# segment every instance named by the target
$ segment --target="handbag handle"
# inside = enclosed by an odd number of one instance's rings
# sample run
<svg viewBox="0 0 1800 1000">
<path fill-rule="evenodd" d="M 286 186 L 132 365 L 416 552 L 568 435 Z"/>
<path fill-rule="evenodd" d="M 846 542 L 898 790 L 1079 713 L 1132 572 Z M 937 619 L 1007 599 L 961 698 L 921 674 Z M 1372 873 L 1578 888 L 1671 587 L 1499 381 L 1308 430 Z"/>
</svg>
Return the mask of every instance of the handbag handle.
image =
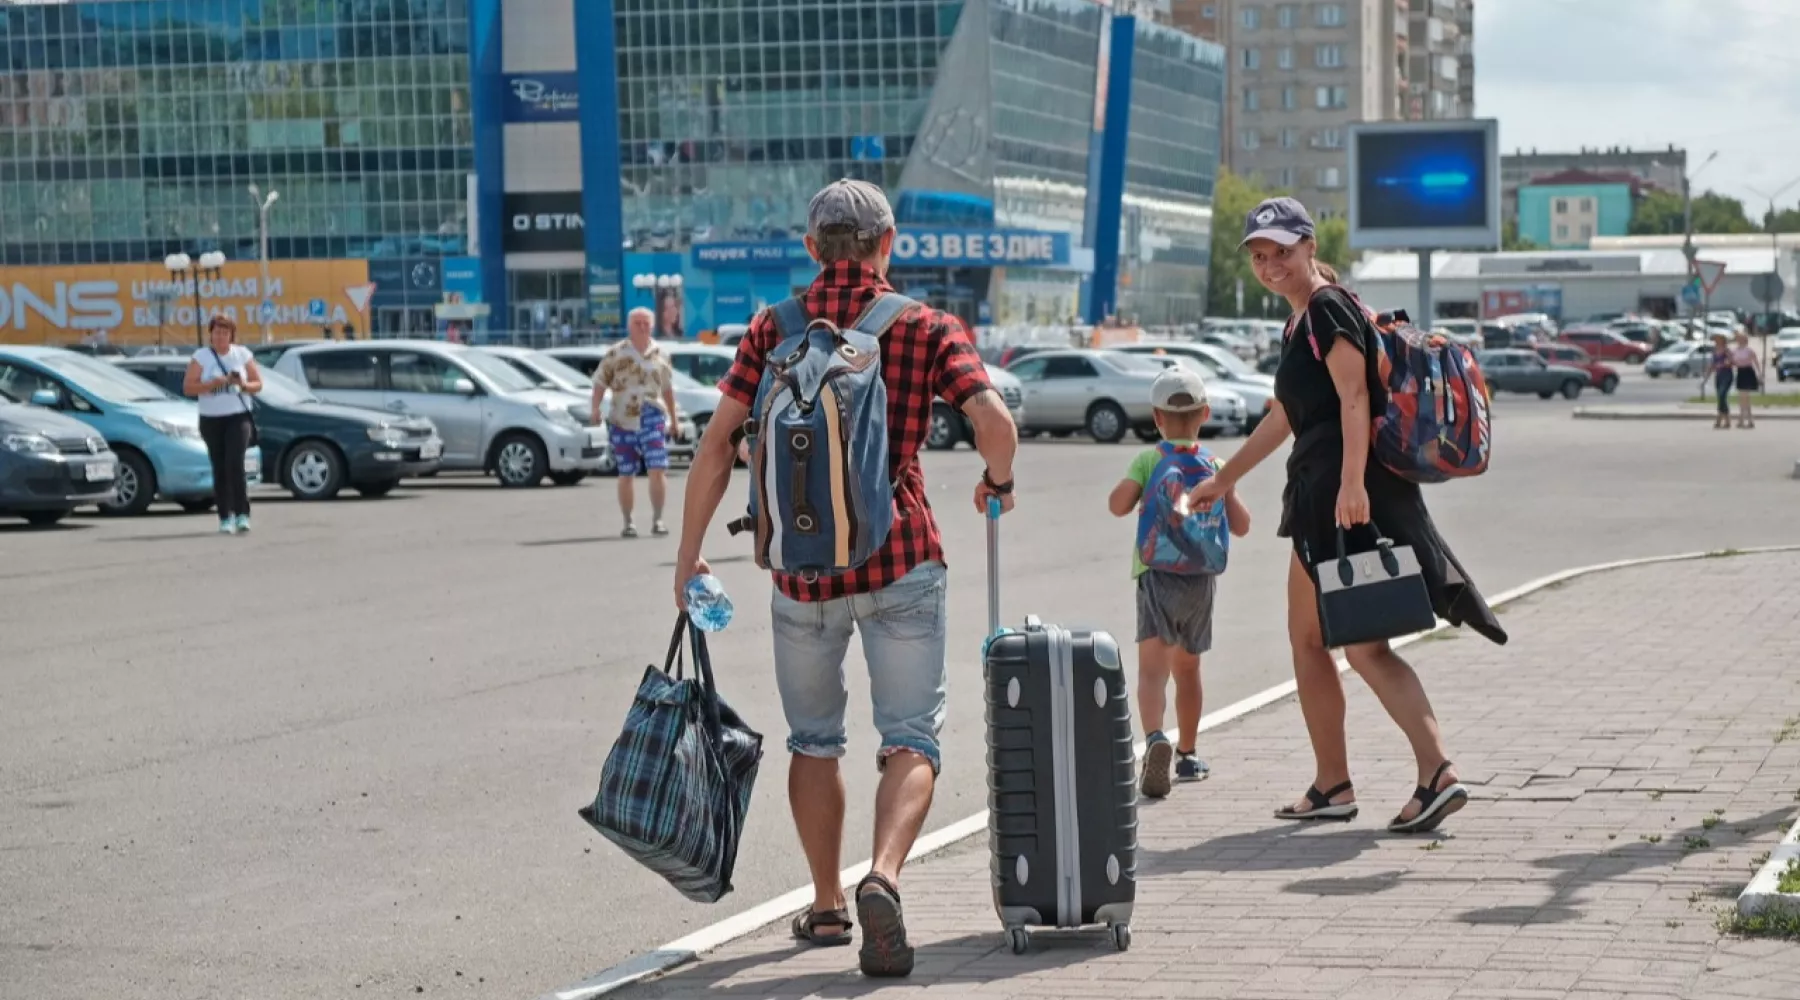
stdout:
<svg viewBox="0 0 1800 1000">
<path fill-rule="evenodd" d="M 1393 551 L 1393 542 L 1382 533 L 1371 519 L 1370 526 L 1377 534 L 1376 547 L 1382 566 L 1389 578 L 1397 577 L 1400 571 L 1398 560 Z M 1336 542 L 1337 570 L 1340 581 L 1347 587 L 1353 582 L 1354 572 L 1346 553 L 1345 529 L 1341 525 L 1336 527 Z"/>
<path fill-rule="evenodd" d="M 703 720 L 710 738 L 716 743 L 722 731 L 717 691 L 709 653 L 703 634 L 684 610 L 676 623 L 663 670 L 674 680 L 692 679 L 698 681 L 702 694 L 700 705 Z M 683 640 L 684 634 L 688 641 L 686 645 L 692 646 L 695 671 L 693 678 L 685 677 L 686 658 Z"/>
</svg>

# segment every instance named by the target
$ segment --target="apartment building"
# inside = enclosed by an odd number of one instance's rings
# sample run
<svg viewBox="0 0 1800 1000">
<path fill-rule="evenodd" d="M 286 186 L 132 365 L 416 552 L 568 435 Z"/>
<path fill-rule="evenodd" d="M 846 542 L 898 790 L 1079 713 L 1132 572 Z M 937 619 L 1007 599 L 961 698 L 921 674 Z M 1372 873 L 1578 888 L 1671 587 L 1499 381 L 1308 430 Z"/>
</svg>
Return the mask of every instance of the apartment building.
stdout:
<svg viewBox="0 0 1800 1000">
<path fill-rule="evenodd" d="M 1473 113 L 1472 0 L 1220 0 L 1216 2 L 1173 0 L 1171 18 L 1177 24 L 1220 41 L 1229 51 L 1226 164 L 1232 171 L 1294 193 L 1323 217 L 1344 213 L 1347 203 L 1347 126 L 1357 121 L 1471 117 Z"/>
<path fill-rule="evenodd" d="M 1503 218 L 1519 219 L 1519 193 L 1522 187 L 1546 183 L 1549 178 L 1572 171 L 1620 178 L 1633 185 L 1634 195 L 1650 188 L 1679 193 L 1688 168 L 1688 152 L 1671 144 L 1665 149 L 1635 150 L 1627 147 L 1583 148 L 1573 152 L 1518 151 L 1500 156 Z"/>
</svg>

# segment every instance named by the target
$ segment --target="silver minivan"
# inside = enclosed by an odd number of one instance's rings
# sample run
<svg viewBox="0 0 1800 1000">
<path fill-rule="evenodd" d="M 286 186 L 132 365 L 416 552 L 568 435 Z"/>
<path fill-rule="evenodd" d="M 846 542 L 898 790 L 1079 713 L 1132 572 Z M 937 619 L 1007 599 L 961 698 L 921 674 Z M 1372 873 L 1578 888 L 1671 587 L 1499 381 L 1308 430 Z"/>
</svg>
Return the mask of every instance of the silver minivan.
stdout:
<svg viewBox="0 0 1800 1000">
<path fill-rule="evenodd" d="M 442 469 L 492 472 L 507 487 L 536 487 L 546 475 L 559 485 L 571 485 L 604 467 L 609 456 L 605 428 L 587 426 L 588 401 L 567 392 L 538 388 L 503 360 L 462 345 L 426 340 L 386 340 L 365 342 L 330 342 L 294 348 L 281 356 L 274 369 L 305 384 L 326 401 L 427 417 L 433 422 L 444 442 Z"/>
</svg>

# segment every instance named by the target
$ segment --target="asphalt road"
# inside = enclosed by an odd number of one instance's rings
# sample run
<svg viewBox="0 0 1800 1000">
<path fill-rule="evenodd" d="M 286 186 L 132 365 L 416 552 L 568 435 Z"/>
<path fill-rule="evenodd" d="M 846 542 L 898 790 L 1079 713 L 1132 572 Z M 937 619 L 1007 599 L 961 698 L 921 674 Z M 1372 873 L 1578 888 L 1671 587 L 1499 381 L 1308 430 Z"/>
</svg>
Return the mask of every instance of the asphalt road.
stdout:
<svg viewBox="0 0 1800 1000">
<path fill-rule="evenodd" d="M 0 921 L 0 993 L 27 998 L 326 997 L 418 995 L 532 997 L 801 884 L 806 876 L 785 810 L 785 731 L 769 668 L 767 586 L 737 543 L 715 528 L 709 553 L 737 604 L 736 621 L 712 646 L 725 694 L 768 739 L 735 894 L 713 907 L 688 903 L 631 863 L 578 818 L 645 664 L 661 656 L 671 628 L 672 539 L 620 540 L 609 480 L 518 494 L 472 479 L 411 484 L 385 500 L 309 505 L 260 494 L 252 537 L 218 538 L 212 517 L 163 513 L 124 522 L 81 517 L 54 531 L 0 530 Z M 1571 421 L 1567 401 L 1505 396 L 1496 404 L 1496 458 L 1487 477 L 1429 490 L 1440 527 L 1488 594 L 1571 565 L 1683 550 L 1800 541 L 1800 483 L 1787 477 L 1800 450 L 1800 426 L 1769 421 L 1753 432 L 1715 432 L 1705 423 Z M 1107 516 L 1103 502 L 1134 450 L 1070 440 L 1026 442 L 1019 461 L 1020 508 L 1004 522 L 1003 613 L 1130 632 L 1133 622 L 1127 558 L 1133 524 Z M 980 461 L 967 449 L 927 456 L 927 475 L 950 551 L 952 681 L 945 770 L 930 825 L 948 824 L 984 806 L 977 652 L 985 623 L 983 523 L 968 499 Z M 1214 652 L 1206 658 L 1207 704 L 1216 708 L 1284 680 L 1289 671 L 1281 621 L 1286 548 L 1274 535 L 1281 478 L 1277 458 L 1244 483 L 1254 523 L 1221 587 Z M 860 661 L 853 657 L 846 864 L 867 856 L 874 743 Z M 1693 389 L 1633 375 L 1615 401 L 1675 400 Z M 1297 773 L 1269 801 L 1289 799 L 1309 776 Z"/>
</svg>

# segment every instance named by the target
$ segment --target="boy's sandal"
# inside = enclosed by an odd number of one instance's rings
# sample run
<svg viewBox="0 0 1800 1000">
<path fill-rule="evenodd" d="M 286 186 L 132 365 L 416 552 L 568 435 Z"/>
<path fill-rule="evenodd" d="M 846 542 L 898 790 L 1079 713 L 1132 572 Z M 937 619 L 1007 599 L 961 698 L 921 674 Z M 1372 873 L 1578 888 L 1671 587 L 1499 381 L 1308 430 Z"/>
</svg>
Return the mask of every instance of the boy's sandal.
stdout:
<svg viewBox="0 0 1800 1000">
<path fill-rule="evenodd" d="M 1469 798 L 1467 790 L 1457 781 L 1440 790 L 1435 787 L 1452 764 L 1447 759 L 1439 766 L 1428 785 L 1420 785 L 1415 789 L 1413 800 L 1422 804 L 1420 812 L 1410 820 L 1402 820 L 1398 814 L 1388 827 L 1389 832 L 1404 833 L 1428 832 L 1437 828 L 1447 817 L 1461 809 Z"/>
<path fill-rule="evenodd" d="M 852 941 L 851 929 L 854 925 L 847 909 L 816 911 L 809 907 L 794 917 L 791 929 L 794 937 L 816 946 L 839 946 L 848 944 Z M 820 932 L 821 926 L 842 928 L 834 932 Z"/>
<path fill-rule="evenodd" d="M 1359 813 L 1358 805 L 1353 801 L 1341 804 L 1333 804 L 1331 799 L 1353 789 L 1353 783 L 1347 780 L 1329 791 L 1321 792 L 1314 786 L 1310 786 L 1304 794 L 1311 808 L 1296 811 L 1291 805 L 1283 807 L 1273 813 L 1277 819 L 1297 821 L 1311 821 L 1334 820 L 1347 822 L 1354 819 Z"/>
</svg>

